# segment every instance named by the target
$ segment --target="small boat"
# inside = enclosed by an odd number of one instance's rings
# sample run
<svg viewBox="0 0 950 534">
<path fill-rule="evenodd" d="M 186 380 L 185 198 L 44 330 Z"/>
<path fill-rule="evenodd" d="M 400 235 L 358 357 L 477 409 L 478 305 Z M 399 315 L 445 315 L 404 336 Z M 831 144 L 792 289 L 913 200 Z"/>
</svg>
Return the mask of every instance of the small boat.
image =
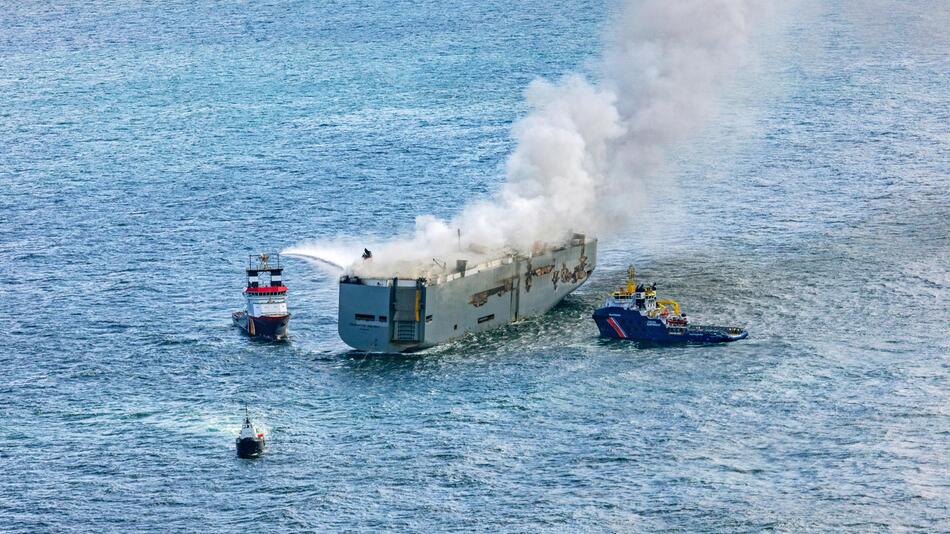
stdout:
<svg viewBox="0 0 950 534">
<path fill-rule="evenodd" d="M 258 432 L 249 419 L 249 414 L 245 406 L 245 419 L 244 424 L 236 440 L 236 444 L 237 456 L 244 459 L 251 459 L 259 457 L 264 453 L 265 445 L 265 440 L 264 433 Z"/>
<path fill-rule="evenodd" d="M 748 331 L 738 327 L 695 325 L 690 323 L 685 313 L 681 313 L 679 304 L 672 300 L 657 300 L 656 283 L 649 287 L 636 283 L 634 267 L 630 265 L 626 287 L 611 293 L 603 306 L 594 311 L 593 316 L 602 337 L 618 339 L 664 343 L 688 342 L 695 343 L 708 343 L 729 342 L 744 339 L 748 336 Z"/>
<path fill-rule="evenodd" d="M 250 256 L 247 269 L 247 285 L 244 291 L 246 302 L 246 309 L 232 313 L 233 323 L 251 336 L 268 340 L 279 341 L 286 339 L 290 317 L 286 299 L 287 287 L 282 284 L 282 268 L 278 254 L 264 254 Z"/>
</svg>

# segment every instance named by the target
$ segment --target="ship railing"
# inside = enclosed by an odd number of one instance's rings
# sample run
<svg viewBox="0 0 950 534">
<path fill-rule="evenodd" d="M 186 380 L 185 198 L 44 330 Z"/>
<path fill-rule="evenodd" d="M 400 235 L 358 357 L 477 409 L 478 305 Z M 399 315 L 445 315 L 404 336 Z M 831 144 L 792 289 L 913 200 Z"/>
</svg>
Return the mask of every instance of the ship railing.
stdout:
<svg viewBox="0 0 950 534">
<path fill-rule="evenodd" d="M 280 256 L 277 252 L 273 254 L 266 254 L 267 259 L 266 263 L 262 258 L 262 254 L 249 255 L 248 268 L 250 270 L 259 270 L 282 269 Z"/>
<path fill-rule="evenodd" d="M 692 331 L 722 332 L 727 333 L 739 333 L 740 329 L 735 327 L 731 327 L 712 325 L 689 325 L 688 329 Z"/>
<path fill-rule="evenodd" d="M 472 276 L 484 270 L 490 270 L 505 265 L 513 263 L 513 257 L 507 256 L 485 262 L 469 267 L 465 270 L 439 276 L 434 279 L 434 284 L 440 284 L 449 282 L 465 276 Z"/>
</svg>

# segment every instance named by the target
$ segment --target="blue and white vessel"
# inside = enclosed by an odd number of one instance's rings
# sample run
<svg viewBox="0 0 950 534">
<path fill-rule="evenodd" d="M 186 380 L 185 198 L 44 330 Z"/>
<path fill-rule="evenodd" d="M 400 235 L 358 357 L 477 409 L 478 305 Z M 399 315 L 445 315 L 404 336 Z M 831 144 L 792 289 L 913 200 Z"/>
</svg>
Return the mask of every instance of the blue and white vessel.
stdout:
<svg viewBox="0 0 950 534">
<path fill-rule="evenodd" d="M 656 283 L 649 287 L 636 283 L 634 267 L 630 265 L 626 287 L 610 294 L 603 307 L 597 309 L 593 316 L 602 337 L 661 343 L 709 343 L 737 341 L 747 337 L 749 332 L 739 327 L 705 326 L 690 324 L 685 313 L 681 313 L 679 304 L 672 300 L 657 300 Z"/>
</svg>

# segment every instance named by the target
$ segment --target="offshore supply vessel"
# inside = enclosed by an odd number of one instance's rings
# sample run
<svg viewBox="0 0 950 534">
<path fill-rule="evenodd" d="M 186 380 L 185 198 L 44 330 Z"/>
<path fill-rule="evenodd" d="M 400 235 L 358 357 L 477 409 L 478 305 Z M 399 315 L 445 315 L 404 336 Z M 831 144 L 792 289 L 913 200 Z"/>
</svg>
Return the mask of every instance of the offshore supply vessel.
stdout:
<svg viewBox="0 0 950 534">
<path fill-rule="evenodd" d="M 339 306 L 338 329 L 342 340 L 355 349 L 371 352 L 406 352 L 430 347 L 470 333 L 493 329 L 524 318 L 543 314 L 586 281 L 595 268 L 597 241 L 582 234 L 573 234 L 564 243 L 556 245 L 537 244 L 529 254 L 510 251 L 493 254 L 480 252 L 475 259 L 457 259 L 454 266 L 435 260 L 421 271 L 405 277 L 394 271 L 386 276 L 363 277 L 352 274 L 343 275 L 339 281 Z M 364 252 L 364 261 L 373 261 L 369 250 Z"/>
<path fill-rule="evenodd" d="M 634 267 L 630 265 L 626 287 L 612 293 L 608 297 L 603 307 L 599 308 L 594 312 L 593 316 L 602 337 L 662 343 L 681 342 L 706 343 L 729 342 L 744 339 L 749 335 L 746 330 L 737 327 L 703 326 L 690 324 L 685 313 L 680 313 L 680 305 L 675 300 L 657 300 L 655 282 L 650 288 L 636 283 Z"/>
<path fill-rule="evenodd" d="M 251 255 L 246 269 L 247 283 L 244 293 L 246 304 L 246 310 L 233 312 L 232 317 L 234 324 L 244 330 L 250 336 L 269 340 L 280 341 L 286 338 L 291 315 L 288 311 L 286 296 L 288 288 L 283 285 L 281 264 L 279 254 L 265 254 Z"/>
</svg>

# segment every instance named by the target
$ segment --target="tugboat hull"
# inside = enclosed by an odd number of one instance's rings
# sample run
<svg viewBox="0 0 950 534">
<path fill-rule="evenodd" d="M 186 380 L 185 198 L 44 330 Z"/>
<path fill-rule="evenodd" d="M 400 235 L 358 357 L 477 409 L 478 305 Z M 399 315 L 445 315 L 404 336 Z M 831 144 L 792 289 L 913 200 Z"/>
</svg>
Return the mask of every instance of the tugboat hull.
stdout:
<svg viewBox="0 0 950 534">
<path fill-rule="evenodd" d="M 659 343 L 714 343 L 738 341 L 747 337 L 749 332 L 740 328 L 730 327 L 693 325 L 678 327 L 667 326 L 660 319 L 645 317 L 638 312 L 619 307 L 603 307 L 596 310 L 593 316 L 602 337 Z"/>
<path fill-rule="evenodd" d="M 286 339 L 290 317 L 290 314 L 279 316 L 268 316 L 256 317 L 250 316 L 245 312 L 239 312 L 232 313 L 233 323 L 243 330 L 251 337 L 261 338 L 266 340 L 279 341 Z"/>
<path fill-rule="evenodd" d="M 263 438 L 245 438 L 236 440 L 237 456 L 244 459 L 251 459 L 259 457 L 264 453 L 265 441 Z"/>
</svg>

